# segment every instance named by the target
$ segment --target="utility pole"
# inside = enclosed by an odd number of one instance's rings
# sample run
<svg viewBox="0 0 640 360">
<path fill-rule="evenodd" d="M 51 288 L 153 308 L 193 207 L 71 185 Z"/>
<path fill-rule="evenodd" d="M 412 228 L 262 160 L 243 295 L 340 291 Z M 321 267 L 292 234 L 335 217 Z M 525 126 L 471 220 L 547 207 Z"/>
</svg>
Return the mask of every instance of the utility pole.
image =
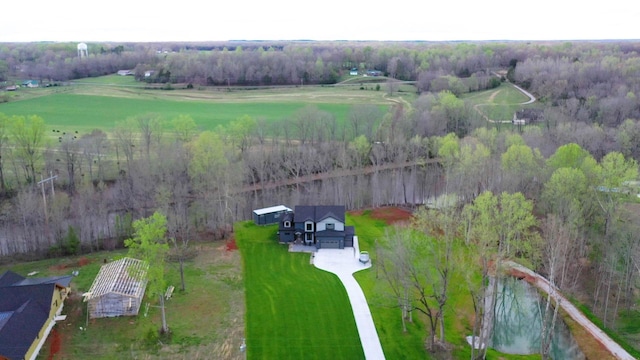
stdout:
<svg viewBox="0 0 640 360">
<path fill-rule="evenodd" d="M 41 181 L 38 182 L 38 185 L 40 185 L 42 190 L 43 200 L 45 218 L 45 222 L 47 230 L 49 229 L 48 216 L 46 197 L 45 187 L 45 183 L 50 181 L 52 194 L 53 195 L 55 196 L 55 192 L 53 183 L 53 180 L 59 176 L 55 175 L 54 177 L 50 171 L 50 177 L 46 179 L 42 179 L 42 174 L 41 177 Z"/>
</svg>

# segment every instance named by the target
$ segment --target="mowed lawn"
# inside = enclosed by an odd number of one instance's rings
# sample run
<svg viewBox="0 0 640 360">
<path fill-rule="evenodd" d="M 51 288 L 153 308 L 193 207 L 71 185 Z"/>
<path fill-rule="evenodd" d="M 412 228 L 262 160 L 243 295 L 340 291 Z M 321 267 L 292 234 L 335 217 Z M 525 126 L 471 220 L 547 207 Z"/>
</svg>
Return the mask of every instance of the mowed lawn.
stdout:
<svg viewBox="0 0 640 360">
<path fill-rule="evenodd" d="M 504 83 L 494 89 L 466 94 L 460 98 L 478 107 L 478 109 L 488 116 L 492 120 L 503 121 L 513 119 L 513 113 L 521 109 L 539 106 L 535 103 L 527 105 L 519 105 L 530 99 L 510 84 Z"/>
<path fill-rule="evenodd" d="M 277 226 L 258 227 L 251 222 L 236 223 L 236 239 L 243 258 L 246 299 L 246 320 L 247 354 L 248 359 L 315 359 L 346 360 L 365 359 L 349 300 L 342 284 L 335 275 L 315 268 L 310 262 L 310 255 L 305 253 L 289 253 L 286 245 L 279 244 L 276 237 Z"/>
</svg>

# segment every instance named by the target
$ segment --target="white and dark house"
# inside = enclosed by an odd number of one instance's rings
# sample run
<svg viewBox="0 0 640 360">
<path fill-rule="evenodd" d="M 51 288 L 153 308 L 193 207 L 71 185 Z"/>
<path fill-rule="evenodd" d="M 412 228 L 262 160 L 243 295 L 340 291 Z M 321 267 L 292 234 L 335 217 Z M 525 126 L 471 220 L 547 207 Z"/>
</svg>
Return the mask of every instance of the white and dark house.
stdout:
<svg viewBox="0 0 640 360">
<path fill-rule="evenodd" d="M 345 225 L 345 206 L 302 206 L 300 205 L 295 207 L 295 211 L 284 214 L 279 224 L 279 230 L 278 234 L 280 243 L 292 243 L 310 246 L 314 246 L 319 249 L 326 248 L 333 248 L 342 249 L 346 247 L 353 247 L 353 241 L 355 233 L 354 227 Z"/>
</svg>

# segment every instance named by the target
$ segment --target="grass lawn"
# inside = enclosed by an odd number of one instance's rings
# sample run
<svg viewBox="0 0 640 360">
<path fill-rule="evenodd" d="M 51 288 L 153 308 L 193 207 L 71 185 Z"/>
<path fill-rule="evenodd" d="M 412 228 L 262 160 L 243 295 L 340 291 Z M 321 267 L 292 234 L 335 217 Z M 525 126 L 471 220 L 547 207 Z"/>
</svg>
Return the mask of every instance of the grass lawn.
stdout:
<svg viewBox="0 0 640 360">
<path fill-rule="evenodd" d="M 159 309 L 153 306 L 149 308 L 148 317 L 143 316 L 144 310 L 136 317 L 89 319 L 86 332 L 79 329 L 87 325 L 86 304 L 82 302 L 81 295 L 89 289 L 104 259 L 110 259 L 127 254 L 123 251 L 93 253 L 79 257 L 72 257 L 0 266 L 0 272 L 9 269 L 23 275 L 38 270 L 38 276 L 70 274 L 75 269 L 80 273 L 72 282 L 72 291 L 65 304 L 63 314 L 67 314 L 67 319 L 57 325 L 40 352 L 39 359 L 49 359 L 50 352 L 56 352 L 54 359 L 164 359 L 168 358 L 185 359 L 211 359 L 211 354 L 216 354 L 215 359 L 239 359 L 241 355 L 238 349 L 244 334 L 244 301 L 239 251 L 227 251 L 224 242 L 196 244 L 198 256 L 185 264 L 186 292 L 180 291 L 178 264 L 168 263 L 166 276 L 169 283 L 176 287 L 173 297 L 166 304 L 167 321 L 172 333 L 171 338 L 158 342 L 157 331 L 160 326 Z M 60 349 L 54 351 L 53 343 L 60 343 Z M 151 301 L 152 305 L 156 302 L 147 296 L 144 303 Z"/>
<path fill-rule="evenodd" d="M 201 130 L 213 130 L 247 114 L 256 119 L 262 118 L 270 122 L 277 121 L 292 117 L 296 111 L 304 108 L 307 104 L 300 102 L 266 103 L 254 102 L 250 103 L 236 102 L 226 103 L 169 99 L 132 98 L 60 93 L 17 102 L 0 104 L 0 112 L 9 115 L 20 115 L 24 116 L 35 115 L 42 117 L 49 128 L 70 131 L 88 132 L 93 129 L 112 130 L 116 123 L 131 117 L 148 113 L 158 113 L 163 120 L 170 121 L 181 115 L 190 115 Z M 351 104 L 317 104 L 318 109 L 329 112 L 335 116 L 339 125 L 346 121 Z"/>
<path fill-rule="evenodd" d="M 478 110 L 484 113 L 492 120 L 502 121 L 507 120 L 512 120 L 514 112 L 524 108 L 537 106 L 536 103 L 528 105 L 519 105 L 530 99 L 510 84 L 504 83 L 494 89 L 466 94 L 460 98 L 476 106 Z"/>
<path fill-rule="evenodd" d="M 339 129 L 347 121 L 351 107 L 356 104 L 375 104 L 385 109 L 392 103 L 383 91 L 361 90 L 359 85 L 286 87 L 257 89 L 208 87 L 195 89 L 156 90 L 144 89 L 145 84 L 133 81 L 131 77 L 111 75 L 105 77 L 82 79 L 69 86 L 20 90 L 11 94 L 11 102 L 0 104 L 0 112 L 9 115 L 39 115 L 50 128 L 72 131 L 88 131 L 95 128 L 110 131 L 118 121 L 146 113 L 158 113 L 163 120 L 171 120 L 180 115 L 190 115 L 201 130 L 213 130 L 219 125 L 224 125 L 244 115 L 273 122 L 292 117 L 296 111 L 310 105 L 334 115 Z M 407 93 L 398 96 L 410 98 L 416 95 Z"/>
<path fill-rule="evenodd" d="M 247 354 L 248 359 L 343 359 L 347 360 L 364 359 L 363 351 L 346 291 L 336 275 L 314 268 L 310 263 L 310 255 L 303 253 L 289 253 L 286 245 L 278 244 L 276 236 L 277 226 L 258 227 L 251 222 L 242 222 L 235 225 L 236 240 L 242 253 L 246 294 Z"/>
</svg>

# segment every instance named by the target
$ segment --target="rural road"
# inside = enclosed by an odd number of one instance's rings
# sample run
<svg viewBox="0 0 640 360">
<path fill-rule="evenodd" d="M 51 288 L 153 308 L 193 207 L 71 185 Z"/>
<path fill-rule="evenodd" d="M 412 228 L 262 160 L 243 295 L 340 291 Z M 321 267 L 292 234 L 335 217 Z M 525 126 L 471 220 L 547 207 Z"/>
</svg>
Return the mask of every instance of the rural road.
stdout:
<svg viewBox="0 0 640 360">
<path fill-rule="evenodd" d="M 510 261 L 506 261 L 503 266 L 516 272 L 516 277 L 519 272 L 531 283 L 547 294 L 552 288 L 554 293 L 552 296 L 556 298 L 556 301 L 560 303 L 561 308 L 575 321 L 581 325 L 617 359 L 628 360 L 636 359 L 631 355 L 592 322 L 568 300 L 561 294 L 559 290 L 551 285 L 547 279 L 527 268 L 519 264 Z M 529 279 L 535 279 L 532 281 Z"/>
<path fill-rule="evenodd" d="M 532 103 L 536 101 L 536 98 L 530 93 L 518 86 L 514 84 L 510 83 L 510 84 L 521 92 L 525 95 L 529 97 L 529 100 L 519 104 L 522 105 L 527 105 Z"/>
<path fill-rule="evenodd" d="M 371 263 L 363 264 L 358 261 L 359 249 L 357 243 L 357 238 L 354 237 L 354 247 L 342 249 L 319 249 L 315 254 L 313 260 L 314 265 L 318 268 L 332 273 L 338 276 L 346 289 L 354 315 L 356 324 L 366 359 L 369 360 L 384 360 L 385 358 L 366 298 L 360 286 L 353 276 L 355 272 L 366 269 L 371 267 Z"/>
</svg>

